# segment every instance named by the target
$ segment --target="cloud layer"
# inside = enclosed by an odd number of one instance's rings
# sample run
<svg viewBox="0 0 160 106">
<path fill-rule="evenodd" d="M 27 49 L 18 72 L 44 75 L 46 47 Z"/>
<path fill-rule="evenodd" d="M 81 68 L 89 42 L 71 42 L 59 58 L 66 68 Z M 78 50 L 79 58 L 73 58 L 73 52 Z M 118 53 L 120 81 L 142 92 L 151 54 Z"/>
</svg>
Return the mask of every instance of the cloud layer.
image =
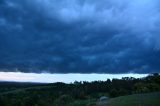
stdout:
<svg viewBox="0 0 160 106">
<path fill-rule="evenodd" d="M 0 3 L 0 70 L 5 71 L 11 71 L 34 72 L 38 73 L 40 72 L 63 73 L 126 73 L 130 72 L 139 73 L 143 73 L 160 72 L 160 32 L 159 30 L 160 26 L 160 15 L 159 0 L 100 0 L 102 1 L 96 0 L 1 0 Z"/>
</svg>

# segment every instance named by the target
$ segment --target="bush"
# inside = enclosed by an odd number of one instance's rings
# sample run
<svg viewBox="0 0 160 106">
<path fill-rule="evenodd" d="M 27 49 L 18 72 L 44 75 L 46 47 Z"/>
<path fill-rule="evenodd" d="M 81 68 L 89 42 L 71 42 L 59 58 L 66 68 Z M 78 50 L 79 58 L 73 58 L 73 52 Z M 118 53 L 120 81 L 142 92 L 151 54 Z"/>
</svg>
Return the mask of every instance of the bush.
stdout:
<svg viewBox="0 0 160 106">
<path fill-rule="evenodd" d="M 110 93 L 110 96 L 113 97 L 117 97 L 118 95 L 118 91 L 116 89 L 112 89 Z"/>
</svg>

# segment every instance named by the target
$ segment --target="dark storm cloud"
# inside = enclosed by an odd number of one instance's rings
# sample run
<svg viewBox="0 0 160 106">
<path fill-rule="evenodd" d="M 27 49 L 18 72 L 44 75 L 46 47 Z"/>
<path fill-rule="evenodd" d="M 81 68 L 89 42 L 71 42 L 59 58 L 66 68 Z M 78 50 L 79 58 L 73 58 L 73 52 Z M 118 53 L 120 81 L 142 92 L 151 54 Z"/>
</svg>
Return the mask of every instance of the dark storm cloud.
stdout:
<svg viewBox="0 0 160 106">
<path fill-rule="evenodd" d="M 160 26 L 159 15 L 160 9 L 158 6 L 159 0 L 100 0 L 42 0 L 1 0 L 0 3 L 0 71 L 11 71 L 34 72 L 68 73 L 126 73 L 130 72 L 141 73 L 160 72 L 160 43 L 159 30 Z"/>
</svg>

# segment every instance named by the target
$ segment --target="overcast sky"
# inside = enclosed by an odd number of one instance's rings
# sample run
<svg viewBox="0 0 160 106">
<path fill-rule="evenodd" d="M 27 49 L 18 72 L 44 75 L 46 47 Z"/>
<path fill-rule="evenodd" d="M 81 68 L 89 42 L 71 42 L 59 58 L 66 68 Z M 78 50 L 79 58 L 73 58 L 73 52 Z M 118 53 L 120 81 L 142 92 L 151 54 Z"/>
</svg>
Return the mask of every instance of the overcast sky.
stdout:
<svg viewBox="0 0 160 106">
<path fill-rule="evenodd" d="M 41 73 L 45 72 L 54 73 L 108 73 L 112 74 L 121 73 L 145 73 L 160 72 L 160 0 L 0 0 L 0 71 L 7 72 L 15 72 L 19 71 L 24 72 Z"/>
<path fill-rule="evenodd" d="M 90 81 L 88 82 L 95 81 L 99 81 L 97 80 L 106 81 L 108 79 L 114 79 L 112 78 L 121 79 L 123 77 L 127 77 L 142 78 L 148 76 L 147 74 L 98 74 L 94 73 L 90 74 L 77 74 L 73 73 L 67 74 L 55 74 L 43 73 L 39 74 L 35 73 L 29 73 L 13 72 L 0 72 L 0 81 L 7 81 L 24 82 L 37 82 L 48 83 L 59 82 L 70 83 L 76 81 Z"/>
</svg>

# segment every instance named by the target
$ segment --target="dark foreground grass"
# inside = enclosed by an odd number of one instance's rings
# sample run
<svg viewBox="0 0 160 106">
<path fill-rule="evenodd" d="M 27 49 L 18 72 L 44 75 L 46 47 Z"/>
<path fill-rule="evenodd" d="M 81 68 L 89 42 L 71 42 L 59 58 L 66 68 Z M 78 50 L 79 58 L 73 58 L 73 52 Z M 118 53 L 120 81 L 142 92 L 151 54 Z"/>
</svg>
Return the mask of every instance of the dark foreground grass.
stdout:
<svg viewBox="0 0 160 106">
<path fill-rule="evenodd" d="M 141 94 L 136 94 L 127 96 L 123 96 L 111 99 L 109 101 L 107 106 L 160 106 L 160 92 L 154 92 L 156 93 Z"/>
</svg>

